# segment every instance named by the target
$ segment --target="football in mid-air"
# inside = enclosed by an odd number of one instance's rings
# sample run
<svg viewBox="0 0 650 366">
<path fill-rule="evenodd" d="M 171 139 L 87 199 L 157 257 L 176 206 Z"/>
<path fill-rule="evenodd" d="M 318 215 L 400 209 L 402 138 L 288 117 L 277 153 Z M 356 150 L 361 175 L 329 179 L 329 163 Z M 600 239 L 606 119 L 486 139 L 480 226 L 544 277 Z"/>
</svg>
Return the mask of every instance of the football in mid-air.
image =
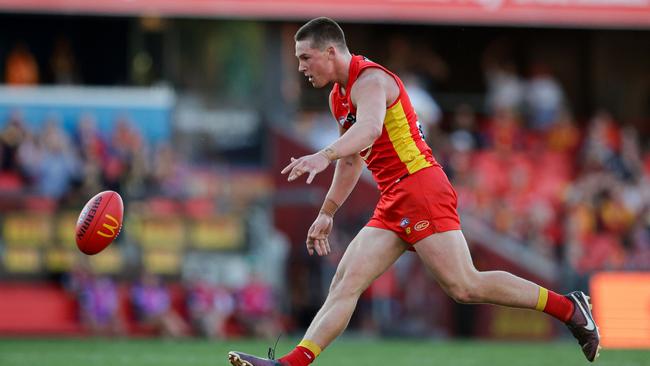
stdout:
<svg viewBox="0 0 650 366">
<path fill-rule="evenodd" d="M 80 251 L 88 255 L 97 254 L 108 246 L 118 236 L 122 226 L 123 212 L 123 202 L 121 196 L 116 192 L 108 190 L 99 193 L 88 201 L 81 212 L 76 225 L 76 243 Z"/>
</svg>

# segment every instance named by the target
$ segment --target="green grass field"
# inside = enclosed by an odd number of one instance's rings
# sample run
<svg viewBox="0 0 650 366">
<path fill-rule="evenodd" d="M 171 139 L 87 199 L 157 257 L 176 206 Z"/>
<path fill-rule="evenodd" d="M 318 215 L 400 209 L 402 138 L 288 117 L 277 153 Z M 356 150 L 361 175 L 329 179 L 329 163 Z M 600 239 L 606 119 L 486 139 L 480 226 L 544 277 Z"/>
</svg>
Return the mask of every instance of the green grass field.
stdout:
<svg viewBox="0 0 650 366">
<path fill-rule="evenodd" d="M 122 365 L 147 366 L 227 366 L 226 353 L 232 349 L 265 355 L 269 342 L 258 341 L 230 341 L 224 342 L 196 340 L 143 340 L 73 339 L 0 339 L 0 366 L 109 366 Z M 407 366 L 488 366 L 493 365 L 552 366 L 589 365 L 573 342 L 529 343 L 418 341 L 402 341 L 341 338 L 318 359 L 315 365 L 348 366 L 381 366 L 386 365 Z M 608 366 L 650 366 L 650 350 L 623 351 L 619 350 L 604 350 L 595 365 Z M 277 355 L 283 354 L 294 344 L 293 340 L 284 339 L 278 346 Z"/>
</svg>

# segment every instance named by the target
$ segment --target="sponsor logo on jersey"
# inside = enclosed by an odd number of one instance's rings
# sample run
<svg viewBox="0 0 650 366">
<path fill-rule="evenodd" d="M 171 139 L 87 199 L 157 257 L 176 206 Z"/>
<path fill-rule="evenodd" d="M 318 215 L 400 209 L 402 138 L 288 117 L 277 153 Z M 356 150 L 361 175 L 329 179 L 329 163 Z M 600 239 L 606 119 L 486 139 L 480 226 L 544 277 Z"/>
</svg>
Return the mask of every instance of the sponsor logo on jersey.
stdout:
<svg viewBox="0 0 650 366">
<path fill-rule="evenodd" d="M 338 123 L 344 128 L 350 128 L 356 121 L 356 117 L 353 113 L 348 113 L 347 116 L 338 118 Z"/>
<path fill-rule="evenodd" d="M 421 231 L 429 227 L 430 223 L 430 222 L 426 220 L 423 220 L 418 222 L 414 225 L 414 229 L 417 231 Z"/>
<path fill-rule="evenodd" d="M 410 221 L 408 218 L 403 218 L 400 222 L 400 226 L 403 228 L 409 225 Z"/>
</svg>

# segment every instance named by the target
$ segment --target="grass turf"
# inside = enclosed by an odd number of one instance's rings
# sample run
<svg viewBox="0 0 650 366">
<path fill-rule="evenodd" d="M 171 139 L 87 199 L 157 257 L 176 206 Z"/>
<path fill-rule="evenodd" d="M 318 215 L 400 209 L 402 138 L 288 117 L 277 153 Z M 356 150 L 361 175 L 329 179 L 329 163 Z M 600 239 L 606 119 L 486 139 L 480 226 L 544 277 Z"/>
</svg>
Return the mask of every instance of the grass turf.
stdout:
<svg viewBox="0 0 650 366">
<path fill-rule="evenodd" d="M 271 342 L 255 340 L 225 341 L 138 339 L 119 340 L 105 339 L 0 339 L 0 366 L 117 366 L 122 365 L 145 366 L 228 366 L 226 355 L 228 350 L 238 350 L 263 356 Z M 568 366 L 589 364 L 583 357 L 577 345 L 571 342 L 533 343 L 513 343 L 470 341 L 403 341 L 368 339 L 341 338 L 320 356 L 315 365 L 348 366 L 418 365 L 463 366 L 519 365 L 526 366 Z M 595 365 L 600 366 L 650 366 L 650 350 L 604 350 Z M 294 345 L 294 340 L 285 340 L 278 345 L 277 352 L 280 356 Z"/>
</svg>

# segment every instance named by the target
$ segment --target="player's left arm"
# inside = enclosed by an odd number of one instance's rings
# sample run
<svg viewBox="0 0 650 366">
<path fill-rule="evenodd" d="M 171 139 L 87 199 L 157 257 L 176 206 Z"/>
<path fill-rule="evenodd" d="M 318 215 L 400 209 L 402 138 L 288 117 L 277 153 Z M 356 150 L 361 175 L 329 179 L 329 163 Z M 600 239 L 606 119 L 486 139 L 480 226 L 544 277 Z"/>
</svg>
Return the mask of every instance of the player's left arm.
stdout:
<svg viewBox="0 0 650 366">
<path fill-rule="evenodd" d="M 288 179 L 291 182 L 303 174 L 308 173 L 307 183 L 311 183 L 315 175 L 326 169 L 330 162 L 337 160 L 342 157 L 356 154 L 372 145 L 382 132 L 388 96 L 387 88 L 390 84 L 385 80 L 389 76 L 380 69 L 371 69 L 364 72 L 358 79 L 350 92 L 351 100 L 357 107 L 356 121 L 347 131 L 328 147 L 314 154 L 295 159 L 286 167 L 282 170 L 282 174 L 290 172 Z M 394 82 L 391 78 L 390 82 Z"/>
</svg>

